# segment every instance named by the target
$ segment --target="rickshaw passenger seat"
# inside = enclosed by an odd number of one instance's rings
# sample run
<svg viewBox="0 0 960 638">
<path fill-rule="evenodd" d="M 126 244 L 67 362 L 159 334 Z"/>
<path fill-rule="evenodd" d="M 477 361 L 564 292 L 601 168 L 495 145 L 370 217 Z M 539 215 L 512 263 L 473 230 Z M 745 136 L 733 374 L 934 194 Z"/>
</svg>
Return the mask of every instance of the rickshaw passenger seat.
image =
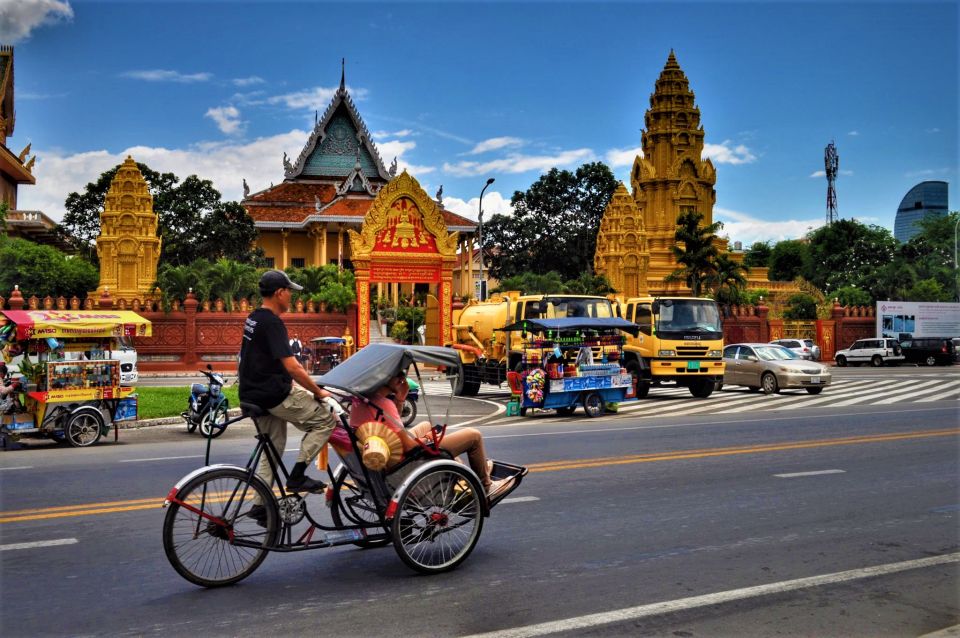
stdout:
<svg viewBox="0 0 960 638">
<path fill-rule="evenodd" d="M 242 415 L 247 418 L 258 418 L 266 415 L 268 413 L 257 405 L 249 403 L 242 402 L 240 404 Z"/>
</svg>

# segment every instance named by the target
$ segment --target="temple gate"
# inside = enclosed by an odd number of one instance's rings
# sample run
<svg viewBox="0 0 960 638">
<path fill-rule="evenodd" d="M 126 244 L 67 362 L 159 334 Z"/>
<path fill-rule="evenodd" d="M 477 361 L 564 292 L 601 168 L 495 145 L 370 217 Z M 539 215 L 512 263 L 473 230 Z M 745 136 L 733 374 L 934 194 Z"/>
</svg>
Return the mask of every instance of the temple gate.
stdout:
<svg viewBox="0 0 960 638">
<path fill-rule="evenodd" d="M 449 232 L 438 204 L 424 192 L 417 180 L 404 171 L 380 190 L 366 214 L 360 232 L 348 230 L 357 289 L 358 319 L 357 347 L 362 348 L 370 342 L 370 283 L 429 283 L 432 294 L 438 298 L 438 328 L 427 327 L 428 336 L 437 335 L 435 343 L 428 339 L 428 345 L 440 345 L 444 335 L 451 335 L 453 276 L 459 233 Z"/>
</svg>

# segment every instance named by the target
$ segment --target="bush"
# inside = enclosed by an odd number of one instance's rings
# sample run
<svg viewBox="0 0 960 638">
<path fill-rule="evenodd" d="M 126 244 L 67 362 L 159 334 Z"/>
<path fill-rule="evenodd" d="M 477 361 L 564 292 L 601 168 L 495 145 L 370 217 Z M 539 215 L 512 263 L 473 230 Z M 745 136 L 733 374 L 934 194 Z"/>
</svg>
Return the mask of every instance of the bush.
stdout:
<svg viewBox="0 0 960 638">
<path fill-rule="evenodd" d="M 390 330 L 390 337 L 402 343 L 407 343 L 411 337 L 407 322 L 398 320 L 392 326 Z"/>
<path fill-rule="evenodd" d="M 17 284 L 25 298 L 34 295 L 38 297 L 76 296 L 82 298 L 99 285 L 99 272 L 91 263 L 77 256 L 69 256 L 52 247 L 38 244 L 19 238 L 1 238 L 0 243 L 0 291 L 7 295 Z"/>
<path fill-rule="evenodd" d="M 865 306 L 873 304 L 872 296 L 866 291 L 853 286 L 845 286 L 838 289 L 834 295 L 838 301 L 842 306 Z"/>
<path fill-rule="evenodd" d="M 816 299 L 811 295 L 804 293 L 799 293 L 791 296 L 787 301 L 787 308 L 784 313 L 784 318 L 792 320 L 817 320 L 817 310 Z"/>
</svg>

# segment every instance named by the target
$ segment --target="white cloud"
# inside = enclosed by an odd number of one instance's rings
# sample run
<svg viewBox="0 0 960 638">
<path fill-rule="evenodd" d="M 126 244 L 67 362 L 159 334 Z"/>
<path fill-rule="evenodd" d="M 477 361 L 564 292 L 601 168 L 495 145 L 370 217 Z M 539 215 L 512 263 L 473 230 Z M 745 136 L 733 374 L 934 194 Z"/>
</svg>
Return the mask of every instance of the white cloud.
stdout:
<svg viewBox="0 0 960 638">
<path fill-rule="evenodd" d="M 606 163 L 612 168 L 616 168 L 628 166 L 632 166 L 634 161 L 637 156 L 643 156 L 643 152 L 642 147 L 635 147 L 637 148 L 619 149 L 615 148 L 610 150 L 606 153 Z"/>
<path fill-rule="evenodd" d="M 774 242 L 789 239 L 800 239 L 812 230 L 824 225 L 825 220 L 819 217 L 815 219 L 799 220 L 794 219 L 771 221 L 757 218 L 748 214 L 718 207 L 714 207 L 714 221 L 721 221 L 725 224 L 721 232 L 733 241 L 741 241 L 745 248 L 758 241 L 769 241 Z"/>
<path fill-rule="evenodd" d="M 748 147 L 742 144 L 732 146 L 731 140 L 726 140 L 719 144 L 705 143 L 702 156 L 710 159 L 717 164 L 730 164 L 735 165 L 755 162 L 756 157 Z"/>
<path fill-rule="evenodd" d="M 475 145 L 473 149 L 465 154 L 474 155 L 504 148 L 522 146 L 526 141 L 515 137 L 504 136 L 487 139 Z"/>
<path fill-rule="evenodd" d="M 244 123 L 240 119 L 240 111 L 234 106 L 219 107 L 211 108 L 205 113 L 205 117 L 211 118 L 217 125 L 221 132 L 230 135 L 242 132 Z"/>
<path fill-rule="evenodd" d="M 943 168 L 931 169 L 924 169 L 911 171 L 904 173 L 905 177 L 911 178 L 946 174 L 951 172 L 950 167 L 941 167 Z"/>
<path fill-rule="evenodd" d="M 855 130 L 852 130 L 847 133 L 848 136 L 858 136 L 860 135 L 859 131 Z"/>
<path fill-rule="evenodd" d="M 493 215 L 498 214 L 513 215 L 513 208 L 509 199 L 504 198 L 499 191 L 488 191 L 484 195 L 483 201 L 485 222 L 490 220 Z M 473 221 L 477 221 L 478 213 L 479 197 L 475 197 L 468 200 L 452 197 L 444 197 L 443 202 L 444 208 Z"/>
<path fill-rule="evenodd" d="M 243 78 L 236 78 L 232 80 L 232 84 L 238 87 L 246 87 L 264 83 L 265 81 L 264 79 L 258 76 L 251 76 Z"/>
<path fill-rule="evenodd" d="M 213 76 L 211 73 L 203 72 L 184 74 L 174 70 L 153 69 L 155 70 L 135 70 L 122 73 L 121 77 L 146 81 L 155 82 L 196 83 L 209 81 Z"/>
<path fill-rule="evenodd" d="M 937 133 L 941 132 L 941 129 L 937 127 L 933 127 L 935 128 L 929 128 L 924 130 L 926 131 L 924 132 L 934 134 L 932 133 Z"/>
<path fill-rule="evenodd" d="M 29 37 L 33 30 L 43 25 L 59 21 L 72 19 L 74 14 L 72 8 L 66 0 L 2 0 L 0 4 L 0 42 L 8 44 L 14 44 Z"/>
<path fill-rule="evenodd" d="M 568 165 L 587 160 L 593 157 L 593 150 L 586 148 L 563 151 L 555 155 L 544 155 L 536 156 L 516 154 L 511 154 L 504 158 L 484 162 L 462 161 L 455 164 L 444 163 L 442 170 L 456 176 L 473 176 L 491 173 L 522 173 L 532 171 L 544 172 L 552 168 Z"/>
<path fill-rule="evenodd" d="M 37 161 L 34 171 L 37 181 L 36 186 L 22 186 L 18 193 L 18 207 L 25 210 L 41 210 L 56 220 L 62 219 L 64 212 L 64 201 L 70 192 L 82 192 L 86 184 L 97 179 L 101 173 L 120 164 L 128 155 L 158 171 L 174 173 L 182 179 L 192 174 L 211 180 L 227 201 L 242 199 L 242 182 L 245 177 L 253 192 L 267 188 L 271 182 L 278 183 L 283 180 L 282 156 L 284 152 L 293 158 L 297 157 L 310 132 L 302 130 L 293 130 L 287 133 L 257 139 L 248 143 L 228 142 L 205 142 L 182 149 L 136 146 L 115 153 L 99 150 L 73 154 L 64 154 L 52 149 L 36 149 Z"/>
<path fill-rule="evenodd" d="M 302 109 L 307 108 L 321 111 L 327 107 L 337 91 L 337 87 L 314 87 L 309 89 L 271 97 L 266 100 L 270 104 L 282 104 L 291 109 Z M 356 100 L 364 100 L 369 92 L 365 89 L 352 89 L 348 87 L 351 97 Z"/>
<path fill-rule="evenodd" d="M 377 142 L 376 145 L 381 157 L 385 162 L 389 166 L 393 158 L 397 157 L 398 167 L 399 171 L 406 170 L 415 177 L 436 171 L 436 167 L 412 164 L 403 157 L 406 152 L 416 148 L 416 142 L 412 141 L 394 140 Z"/>
<path fill-rule="evenodd" d="M 378 139 L 393 137 L 399 138 L 412 136 L 414 132 L 410 129 L 403 129 L 398 131 L 393 132 L 383 131 L 377 131 L 372 133 L 373 138 Z"/>
<path fill-rule="evenodd" d="M 808 176 L 811 178 L 822 178 L 826 176 L 825 170 L 816 170 Z M 839 176 L 850 176 L 854 175 L 854 171 L 850 170 L 841 169 L 837 171 Z"/>
</svg>

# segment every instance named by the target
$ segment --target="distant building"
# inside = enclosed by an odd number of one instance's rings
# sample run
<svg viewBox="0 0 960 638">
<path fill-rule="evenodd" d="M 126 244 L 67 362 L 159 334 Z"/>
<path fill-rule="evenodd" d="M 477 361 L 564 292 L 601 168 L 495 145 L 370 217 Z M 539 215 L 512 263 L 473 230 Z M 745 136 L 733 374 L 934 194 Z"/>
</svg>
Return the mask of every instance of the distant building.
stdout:
<svg viewBox="0 0 960 638">
<path fill-rule="evenodd" d="M 919 232 L 919 221 L 925 218 L 943 216 L 947 215 L 948 197 L 948 183 L 944 181 L 924 181 L 913 187 L 903 198 L 896 213 L 894 228 L 894 237 L 901 242 L 907 242 Z"/>
</svg>

